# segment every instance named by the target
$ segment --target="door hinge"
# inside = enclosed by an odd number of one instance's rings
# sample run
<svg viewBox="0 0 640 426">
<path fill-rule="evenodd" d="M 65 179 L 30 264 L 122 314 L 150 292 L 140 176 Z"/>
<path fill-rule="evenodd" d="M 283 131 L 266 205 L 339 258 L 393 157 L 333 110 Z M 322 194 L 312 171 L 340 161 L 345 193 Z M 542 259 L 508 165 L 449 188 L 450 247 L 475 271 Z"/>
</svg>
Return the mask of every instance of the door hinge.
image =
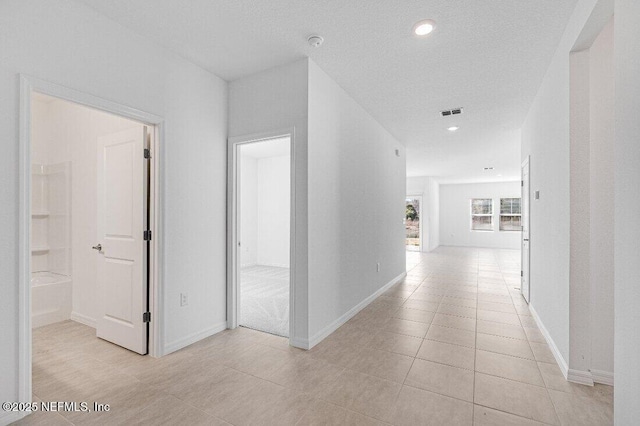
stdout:
<svg viewBox="0 0 640 426">
<path fill-rule="evenodd" d="M 145 241 L 151 241 L 152 239 L 152 231 L 150 230 L 145 230 L 143 234 L 144 240 Z"/>
<path fill-rule="evenodd" d="M 523 272 L 521 269 L 521 277 L 523 277 Z"/>
<path fill-rule="evenodd" d="M 151 313 L 149 312 L 144 312 L 143 315 L 143 323 L 150 323 L 151 321 Z"/>
<path fill-rule="evenodd" d="M 146 159 L 150 159 L 151 157 L 151 153 L 150 149 L 146 148 L 144 150 L 144 158 Z"/>
<path fill-rule="evenodd" d="M 525 186 L 524 185 L 524 181 L 522 179 L 521 181 L 521 187 Z"/>
</svg>

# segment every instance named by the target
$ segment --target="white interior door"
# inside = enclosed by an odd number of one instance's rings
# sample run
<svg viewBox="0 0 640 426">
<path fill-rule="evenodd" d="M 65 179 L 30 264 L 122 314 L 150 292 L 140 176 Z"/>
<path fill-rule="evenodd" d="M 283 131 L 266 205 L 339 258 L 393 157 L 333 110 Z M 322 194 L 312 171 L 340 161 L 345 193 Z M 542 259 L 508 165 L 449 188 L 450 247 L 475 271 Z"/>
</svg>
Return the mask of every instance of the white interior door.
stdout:
<svg viewBox="0 0 640 426">
<path fill-rule="evenodd" d="M 530 188 L 529 165 L 529 157 L 523 162 L 521 173 L 522 178 L 521 211 L 522 228 L 521 271 L 521 291 L 524 298 L 528 303 L 530 299 L 530 284 L 529 280 L 530 276 L 530 231 L 529 227 L 530 217 Z"/>
<path fill-rule="evenodd" d="M 144 237 L 147 224 L 147 201 L 146 194 L 148 161 L 144 157 L 147 128 L 141 127 L 108 135 L 98 139 L 98 240 L 97 283 L 98 295 L 97 336 L 140 354 L 147 354 L 148 323 L 143 317 L 147 311 L 148 302 L 147 275 L 147 243 Z"/>
</svg>

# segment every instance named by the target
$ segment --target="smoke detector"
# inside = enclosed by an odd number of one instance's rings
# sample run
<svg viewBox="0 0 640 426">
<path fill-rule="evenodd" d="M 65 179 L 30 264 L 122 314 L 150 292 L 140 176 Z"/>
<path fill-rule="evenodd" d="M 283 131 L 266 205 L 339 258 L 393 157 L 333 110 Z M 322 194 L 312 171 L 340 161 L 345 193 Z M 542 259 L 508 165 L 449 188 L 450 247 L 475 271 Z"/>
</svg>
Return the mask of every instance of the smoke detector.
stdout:
<svg viewBox="0 0 640 426">
<path fill-rule="evenodd" d="M 441 116 L 444 117 L 448 116 L 457 115 L 463 113 L 463 108 L 461 107 L 457 108 L 456 108 L 440 111 Z"/>
<path fill-rule="evenodd" d="M 308 41 L 309 45 L 316 48 L 320 47 L 323 43 L 324 41 L 323 37 L 322 37 L 318 35 L 312 35 L 308 37 Z"/>
</svg>

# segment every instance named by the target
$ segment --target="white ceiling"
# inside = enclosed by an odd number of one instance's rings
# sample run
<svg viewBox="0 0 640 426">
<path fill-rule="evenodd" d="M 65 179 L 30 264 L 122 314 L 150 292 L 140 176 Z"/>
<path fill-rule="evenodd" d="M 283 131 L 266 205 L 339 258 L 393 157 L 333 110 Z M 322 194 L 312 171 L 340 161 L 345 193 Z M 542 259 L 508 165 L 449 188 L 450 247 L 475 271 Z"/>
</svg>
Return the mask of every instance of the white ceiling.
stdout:
<svg viewBox="0 0 640 426">
<path fill-rule="evenodd" d="M 442 182 L 514 180 L 518 178 L 520 161 L 519 130 L 577 0 L 469 0 L 456 2 L 436 0 L 81 0 L 112 19 L 168 48 L 221 77 L 230 80 L 309 56 L 399 140 L 407 147 L 407 172 L 409 176 L 435 176 Z M 412 24 L 426 18 L 435 20 L 438 28 L 428 38 L 419 39 L 411 35 Z M 306 37 L 316 32 L 325 38 L 325 44 L 317 49 L 307 46 Z M 457 117 L 441 118 L 439 110 L 464 106 L 465 113 Z M 455 134 L 445 130 L 451 123 L 462 127 Z M 494 172 L 483 172 L 484 166 L 494 166 Z"/>
</svg>

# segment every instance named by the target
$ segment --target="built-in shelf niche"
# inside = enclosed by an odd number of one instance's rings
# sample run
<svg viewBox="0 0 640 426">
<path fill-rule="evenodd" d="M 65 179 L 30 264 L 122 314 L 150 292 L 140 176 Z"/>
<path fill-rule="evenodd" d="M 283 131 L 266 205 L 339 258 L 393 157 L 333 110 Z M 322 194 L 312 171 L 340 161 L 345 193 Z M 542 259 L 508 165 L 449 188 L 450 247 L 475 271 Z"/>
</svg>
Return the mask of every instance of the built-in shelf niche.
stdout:
<svg viewBox="0 0 640 426">
<path fill-rule="evenodd" d="M 49 165 L 36 164 L 32 165 L 31 234 L 31 247 L 32 257 L 31 268 L 32 272 L 51 272 L 70 276 L 71 260 L 71 238 L 70 234 L 71 218 L 71 166 L 69 162 Z"/>
</svg>

